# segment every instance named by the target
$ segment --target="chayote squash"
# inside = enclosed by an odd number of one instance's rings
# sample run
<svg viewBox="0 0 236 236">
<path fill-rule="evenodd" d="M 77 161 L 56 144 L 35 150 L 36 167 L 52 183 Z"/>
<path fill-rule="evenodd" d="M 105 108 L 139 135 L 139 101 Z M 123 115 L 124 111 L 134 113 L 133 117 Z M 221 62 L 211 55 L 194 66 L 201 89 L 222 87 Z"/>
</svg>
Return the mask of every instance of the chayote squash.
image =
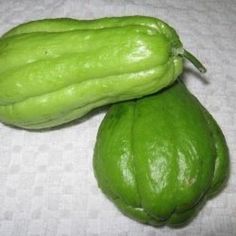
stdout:
<svg viewBox="0 0 236 236">
<path fill-rule="evenodd" d="M 34 21 L 17 26 L 5 34 L 0 39 L 0 121 L 12 125 L 32 129 L 48 128 L 68 122 L 82 116 L 94 108 L 107 104 L 140 97 L 157 91 L 172 83 L 182 71 L 183 63 L 183 57 L 190 59 L 200 70 L 205 71 L 197 59 L 184 49 L 175 30 L 159 19 L 141 16 L 129 16 L 127 17 L 116 17 L 93 20 L 55 19 L 49 19 Z"/>
<path fill-rule="evenodd" d="M 99 187 L 116 205 L 123 213 L 141 222 L 157 226 L 165 224 L 172 225 L 179 225 L 188 222 L 202 206 L 206 199 L 218 192 L 227 178 L 229 164 L 227 144 L 221 130 L 214 119 L 199 102 L 186 88 L 182 82 L 178 81 L 170 87 L 156 94 L 132 101 L 125 102 L 113 105 L 106 115 L 99 129 L 94 156 L 94 168 Z"/>
</svg>

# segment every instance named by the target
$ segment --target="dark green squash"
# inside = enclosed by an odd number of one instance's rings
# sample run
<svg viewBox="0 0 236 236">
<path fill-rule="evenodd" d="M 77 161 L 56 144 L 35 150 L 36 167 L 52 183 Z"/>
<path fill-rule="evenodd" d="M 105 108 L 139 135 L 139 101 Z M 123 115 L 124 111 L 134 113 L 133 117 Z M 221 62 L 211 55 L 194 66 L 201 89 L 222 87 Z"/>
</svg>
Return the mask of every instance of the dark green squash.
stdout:
<svg viewBox="0 0 236 236">
<path fill-rule="evenodd" d="M 136 100 L 113 105 L 105 117 L 99 129 L 94 156 L 94 168 L 99 187 L 118 207 L 123 213 L 141 222 L 154 225 L 160 225 L 167 224 L 171 225 L 182 224 L 192 218 L 199 209 L 203 202 L 221 189 L 227 177 L 229 164 L 227 145 L 223 134 L 213 117 L 187 89 L 182 82 L 177 81 L 174 85 L 156 94 Z"/>
</svg>

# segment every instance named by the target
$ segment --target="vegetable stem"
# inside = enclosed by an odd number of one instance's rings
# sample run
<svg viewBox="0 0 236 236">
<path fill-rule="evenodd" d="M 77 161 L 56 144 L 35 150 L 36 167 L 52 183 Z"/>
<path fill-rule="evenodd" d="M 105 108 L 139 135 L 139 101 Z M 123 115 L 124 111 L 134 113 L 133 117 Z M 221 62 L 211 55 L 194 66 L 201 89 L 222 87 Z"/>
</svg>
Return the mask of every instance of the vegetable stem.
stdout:
<svg viewBox="0 0 236 236">
<path fill-rule="evenodd" d="M 200 61 L 192 54 L 186 50 L 184 48 L 183 56 L 193 64 L 201 73 L 205 73 L 207 71 L 206 69 Z"/>
</svg>

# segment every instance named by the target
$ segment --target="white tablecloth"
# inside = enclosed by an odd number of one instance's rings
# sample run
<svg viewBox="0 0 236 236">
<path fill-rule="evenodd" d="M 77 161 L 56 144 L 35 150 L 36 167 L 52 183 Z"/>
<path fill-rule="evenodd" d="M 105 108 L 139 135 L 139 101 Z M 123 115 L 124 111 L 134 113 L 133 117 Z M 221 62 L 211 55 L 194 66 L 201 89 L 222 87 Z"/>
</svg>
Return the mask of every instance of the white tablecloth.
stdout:
<svg viewBox="0 0 236 236">
<path fill-rule="evenodd" d="M 231 173 L 228 185 L 220 195 L 208 202 L 192 223 L 184 228 L 176 229 L 171 229 L 167 227 L 155 228 L 137 223 L 122 215 L 106 197 L 99 191 L 92 169 L 92 155 L 98 127 L 104 115 L 104 109 L 97 113 L 93 113 L 81 121 L 67 127 L 46 132 L 32 132 L 11 128 L 0 124 L 0 236 L 59 236 L 98 235 L 107 236 L 114 235 L 125 236 L 129 235 L 138 236 L 174 235 L 178 236 L 199 235 L 209 236 L 214 235 L 231 236 L 236 235 L 236 79 L 236 0 L 151 0 L 147 1 L 139 0 L 87 0 L 81 1 L 71 0 L 49 0 L 41 1 L 19 0 L 0 0 L 0 30 L 1 34 L 17 24 L 34 19 L 61 17 L 87 18 L 95 18 L 107 16 L 113 16 L 132 15 L 136 14 L 153 16 L 165 20 L 177 30 L 185 46 L 205 64 L 208 70 L 207 74 L 202 76 L 187 69 L 184 76 L 187 84 L 190 89 L 214 116 L 224 131 L 229 146 L 231 159 Z M 191 64 L 186 64 L 187 68 L 192 68 Z"/>
</svg>

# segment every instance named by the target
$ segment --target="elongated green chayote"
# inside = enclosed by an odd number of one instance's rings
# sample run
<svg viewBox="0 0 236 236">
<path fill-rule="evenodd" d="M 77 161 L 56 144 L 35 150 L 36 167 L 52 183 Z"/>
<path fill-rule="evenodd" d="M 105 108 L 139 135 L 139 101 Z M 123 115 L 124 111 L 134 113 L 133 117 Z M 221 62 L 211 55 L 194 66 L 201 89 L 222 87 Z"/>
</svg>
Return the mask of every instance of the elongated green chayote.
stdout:
<svg viewBox="0 0 236 236">
<path fill-rule="evenodd" d="M 38 129 L 56 126 L 76 119 L 84 115 L 94 108 L 107 104 L 140 97 L 153 93 L 174 82 L 183 69 L 183 57 L 190 59 L 201 71 L 205 70 L 194 57 L 184 49 L 174 29 L 159 19 L 141 16 L 103 18 L 95 20 L 53 19 L 38 20 L 17 26 L 5 34 L 0 39 L 0 122 L 29 129 Z"/>
</svg>

